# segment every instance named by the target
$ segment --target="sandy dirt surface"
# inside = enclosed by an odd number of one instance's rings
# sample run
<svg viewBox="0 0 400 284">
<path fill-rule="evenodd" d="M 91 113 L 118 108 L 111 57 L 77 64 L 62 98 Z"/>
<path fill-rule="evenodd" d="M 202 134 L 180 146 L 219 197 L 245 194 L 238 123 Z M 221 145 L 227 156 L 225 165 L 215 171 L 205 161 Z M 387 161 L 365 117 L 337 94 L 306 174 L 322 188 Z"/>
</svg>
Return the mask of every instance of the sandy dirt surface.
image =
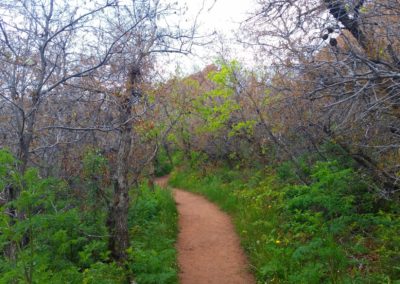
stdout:
<svg viewBox="0 0 400 284">
<path fill-rule="evenodd" d="M 218 207 L 202 197 L 179 189 L 175 189 L 174 194 L 179 214 L 179 234 L 177 243 L 178 257 L 178 261 L 180 268 L 180 284 L 251 284 L 256 282 L 248 269 L 248 263 L 245 255 L 240 246 L 240 242 L 228 215 L 222 212 Z M 167 182 L 162 178 L 158 183 L 163 182 Z"/>
<path fill-rule="evenodd" d="M 159 186 L 164 188 L 167 187 L 168 183 L 169 176 L 162 176 L 164 177 L 160 177 L 156 178 L 155 183 Z"/>
</svg>

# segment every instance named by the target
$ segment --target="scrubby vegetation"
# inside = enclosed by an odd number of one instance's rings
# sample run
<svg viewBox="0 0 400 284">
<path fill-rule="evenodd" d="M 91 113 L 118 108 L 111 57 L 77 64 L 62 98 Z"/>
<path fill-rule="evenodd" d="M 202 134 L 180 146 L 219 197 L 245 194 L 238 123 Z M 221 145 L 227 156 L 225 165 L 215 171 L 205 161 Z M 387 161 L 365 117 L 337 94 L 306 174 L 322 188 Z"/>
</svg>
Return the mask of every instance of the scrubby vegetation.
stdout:
<svg viewBox="0 0 400 284">
<path fill-rule="evenodd" d="M 88 152 L 83 161 L 84 166 L 83 175 L 70 184 L 56 178 L 41 178 L 37 170 L 31 167 L 22 176 L 16 169 L 18 163 L 8 151 L 0 150 L 0 187 L 18 187 L 20 194 L 13 202 L 0 205 L 0 249 L 4 252 L 0 256 L 0 283 L 126 283 L 128 279 L 134 277 L 141 283 L 177 283 L 177 274 L 176 255 L 174 244 L 177 232 L 176 222 L 177 216 L 174 202 L 169 190 L 149 189 L 144 183 L 131 192 L 132 196 L 129 212 L 129 225 L 132 241 L 128 250 L 129 260 L 123 268 L 111 259 L 108 244 L 109 237 L 106 226 L 108 199 L 111 195 L 110 188 L 104 187 L 107 170 L 107 163 L 105 158 L 93 151 Z M 14 219 L 10 213 L 19 211 L 19 219 Z M 12 251 L 14 258 L 8 257 Z"/>
<path fill-rule="evenodd" d="M 241 168 L 240 164 L 235 170 L 222 164 L 196 163 L 187 163 L 175 171 L 170 179 L 172 185 L 202 194 L 232 215 L 243 246 L 248 254 L 254 271 L 259 283 L 397 283 L 400 279 L 400 271 L 398 266 L 400 254 L 400 241 L 399 237 L 400 225 L 399 209 L 395 202 L 382 200 L 371 188 L 371 179 L 352 167 L 352 162 L 348 159 L 343 160 L 331 158 L 323 161 L 317 159 L 306 173 L 308 183 L 304 184 L 295 176 L 292 163 L 284 163 L 275 168 Z"/>
<path fill-rule="evenodd" d="M 337 64 L 343 64 L 356 73 L 361 72 L 357 64 L 352 65 L 340 56 L 348 55 L 347 59 L 354 55 L 354 42 L 345 42 L 345 33 L 339 46 L 319 50 L 314 54 L 308 54 L 310 61 L 297 65 L 291 57 L 284 66 L 277 64 L 271 73 L 246 69 L 235 60 L 219 62 L 190 77 L 170 82 L 169 95 L 174 99 L 181 92 L 191 99 L 172 103 L 170 107 L 182 109 L 185 120 L 179 122 L 169 141 L 179 151 L 180 165 L 172 174 L 171 184 L 203 194 L 233 215 L 238 231 L 260 283 L 396 283 L 400 281 L 399 261 L 400 240 L 397 236 L 400 230 L 398 133 L 390 125 L 397 124 L 398 118 L 387 105 L 386 111 L 371 111 L 372 104 L 379 106 L 366 97 L 379 86 L 368 85 L 369 92 L 350 81 L 343 82 Z M 319 67 L 338 68 L 332 75 L 314 73 L 319 61 Z M 293 5 L 287 2 L 288 14 Z M 361 92 L 366 100 L 357 97 Z M 279 8 L 271 4 L 270 9 Z"/>
<path fill-rule="evenodd" d="M 130 1 L 107 0 L 85 1 L 39 0 L 10 1 L 2 0 L 0 7 L 0 283 L 123 283 L 129 281 L 144 283 L 176 283 L 177 277 L 173 244 L 176 233 L 176 212 L 170 193 L 154 188 L 154 178 L 173 171 L 172 184 L 204 194 L 232 214 L 259 281 L 271 283 L 400 283 L 400 241 L 400 8 L 399 0 L 356 1 L 350 0 L 256 0 L 248 16 L 235 31 L 236 42 L 246 54 L 236 53 L 235 45 L 214 33 L 198 34 L 200 19 L 222 1 L 205 1 L 195 17 L 186 5 L 194 1 L 164 1 L 152 0 Z M 210 58 L 208 65 L 189 75 L 186 69 L 168 75 L 167 54 L 188 54 L 201 47 Z M 220 52 L 214 57 L 214 43 Z"/>
<path fill-rule="evenodd" d="M 129 221 L 130 232 L 132 239 L 132 244 L 128 251 L 132 261 L 130 265 L 130 269 L 135 276 L 135 280 L 139 283 L 149 284 L 154 283 L 163 283 L 168 284 L 177 283 L 177 275 L 178 267 L 176 261 L 176 255 L 175 244 L 177 233 L 177 214 L 175 204 L 170 191 L 163 189 L 152 190 L 148 188 L 144 188 L 140 195 L 131 207 L 129 214 Z"/>
</svg>

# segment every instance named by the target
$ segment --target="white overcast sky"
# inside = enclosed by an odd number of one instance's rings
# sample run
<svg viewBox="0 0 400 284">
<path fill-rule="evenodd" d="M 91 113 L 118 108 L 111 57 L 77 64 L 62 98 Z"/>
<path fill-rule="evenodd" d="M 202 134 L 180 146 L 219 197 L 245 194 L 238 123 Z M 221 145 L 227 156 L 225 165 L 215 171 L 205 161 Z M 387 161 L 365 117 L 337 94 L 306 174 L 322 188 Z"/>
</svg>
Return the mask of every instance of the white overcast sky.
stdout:
<svg viewBox="0 0 400 284">
<path fill-rule="evenodd" d="M 239 23 L 247 18 L 249 13 L 254 5 L 254 0 L 204 0 L 204 8 L 199 20 L 203 27 L 203 28 L 212 29 L 219 31 L 228 33 L 232 30 L 237 29 Z M 202 6 L 202 0 L 188 0 L 186 2 L 190 9 L 190 13 L 194 13 L 199 10 Z"/>
<path fill-rule="evenodd" d="M 255 0 L 203 0 L 178 0 L 178 3 L 183 6 L 186 4 L 188 8 L 186 16 L 189 22 L 194 19 L 197 14 L 201 11 L 198 18 L 199 27 L 198 34 L 210 34 L 215 31 L 225 39 L 224 49 L 230 50 L 231 56 L 240 59 L 246 58 L 245 52 L 240 46 L 235 44 L 234 35 L 239 29 L 240 23 L 249 17 L 249 13 L 254 12 L 255 6 Z M 217 39 L 213 44 L 208 46 L 194 48 L 194 54 L 189 56 L 176 55 L 171 57 L 171 61 L 169 64 L 169 69 L 174 70 L 178 68 L 185 74 L 196 72 L 202 70 L 205 66 L 214 62 L 218 55 L 218 53 L 221 49 L 221 45 Z"/>
</svg>

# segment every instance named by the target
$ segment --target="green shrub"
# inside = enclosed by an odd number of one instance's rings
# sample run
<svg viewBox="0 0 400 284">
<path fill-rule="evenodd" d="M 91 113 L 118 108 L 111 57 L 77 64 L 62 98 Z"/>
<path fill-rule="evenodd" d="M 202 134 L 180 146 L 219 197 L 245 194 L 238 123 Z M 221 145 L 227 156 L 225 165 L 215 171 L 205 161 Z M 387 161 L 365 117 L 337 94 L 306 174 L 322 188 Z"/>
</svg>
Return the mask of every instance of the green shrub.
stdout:
<svg viewBox="0 0 400 284">
<path fill-rule="evenodd" d="M 175 204 L 169 191 L 157 189 L 153 192 L 143 185 L 135 190 L 140 192 L 138 199 L 133 201 L 129 213 L 129 222 L 132 241 L 132 245 L 129 250 L 129 261 L 125 267 L 120 267 L 110 259 L 108 248 L 108 233 L 106 225 L 107 211 L 107 203 L 103 195 L 111 195 L 110 189 L 104 188 L 103 180 L 107 171 L 107 161 L 96 152 L 89 152 L 83 162 L 83 180 L 78 180 L 79 188 L 70 188 L 66 182 L 52 178 L 42 179 L 36 169 L 28 169 L 22 176 L 16 169 L 17 163 L 9 152 L 0 149 L 0 187 L 11 186 L 19 191 L 19 196 L 13 201 L 0 206 L 0 249 L 3 253 L 11 248 L 15 250 L 14 257 L 10 258 L 4 253 L 0 255 L 0 283 L 126 283 L 128 276 L 134 275 L 138 283 L 177 283 L 176 253 L 174 247 L 177 231 L 176 223 L 177 217 Z M 20 218 L 15 218 L 8 213 L 15 211 L 19 213 Z M 100 189 L 104 194 L 99 195 Z"/>
<path fill-rule="evenodd" d="M 176 251 L 174 247 L 177 235 L 177 213 L 175 204 L 171 192 L 167 190 L 157 188 L 153 191 L 148 188 L 143 184 L 141 188 L 140 196 L 134 201 L 129 212 L 129 224 L 132 244 L 129 250 L 129 254 L 131 262 L 130 267 L 137 282 L 142 284 L 151 283 L 177 283 L 177 274 Z"/>
<path fill-rule="evenodd" d="M 15 250 L 15 257 L 9 258 L 4 255 L 0 256 L 0 283 L 10 283 L 14 281 L 28 283 L 82 283 L 83 279 L 82 270 L 89 269 L 100 262 L 108 262 L 107 241 L 107 231 L 105 225 L 105 214 L 96 214 L 96 218 L 88 218 L 90 208 L 83 207 L 84 201 L 77 200 L 72 191 L 65 182 L 52 178 L 42 179 L 36 169 L 28 169 L 23 175 L 19 174 L 9 153 L 0 150 L 0 158 L 2 162 L 0 168 L 0 181 L 3 186 L 7 185 L 19 190 L 18 198 L 0 207 L 1 212 L 0 223 L 1 230 L 0 239 L 0 249 L 6 250 L 12 246 Z M 19 213 L 19 218 L 12 217 L 8 212 L 15 211 Z M 8 171 L 3 171 L 5 166 Z"/>
<path fill-rule="evenodd" d="M 400 220 L 398 207 L 393 203 L 388 202 L 382 207 L 382 201 L 369 187 L 370 182 L 349 167 L 350 164 L 345 157 L 339 162 L 333 161 L 314 162 L 313 166 L 304 172 L 308 174 L 309 185 L 296 185 L 297 179 L 294 174 L 293 165 L 286 163 L 276 172 L 268 168 L 249 175 L 243 170 L 225 174 L 225 168 L 214 169 L 205 173 L 187 167 L 173 173 L 171 179 L 172 185 L 203 194 L 232 215 L 243 246 L 249 257 L 256 276 L 260 283 L 395 283 L 400 280 L 399 260 L 400 256 Z"/>
<path fill-rule="evenodd" d="M 171 161 L 166 152 L 162 147 L 158 152 L 155 163 L 155 175 L 158 177 L 160 177 L 168 174 L 172 171 L 173 167 L 172 161 Z"/>
</svg>

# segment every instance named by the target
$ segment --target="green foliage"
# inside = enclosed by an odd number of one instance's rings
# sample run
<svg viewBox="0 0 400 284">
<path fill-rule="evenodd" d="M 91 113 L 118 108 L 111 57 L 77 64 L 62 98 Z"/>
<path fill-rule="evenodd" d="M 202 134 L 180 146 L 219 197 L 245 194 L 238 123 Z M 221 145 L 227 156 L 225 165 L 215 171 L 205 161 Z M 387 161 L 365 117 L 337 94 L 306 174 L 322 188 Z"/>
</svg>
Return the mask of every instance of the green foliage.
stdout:
<svg viewBox="0 0 400 284">
<path fill-rule="evenodd" d="M 13 157 L 11 153 L 7 150 L 0 150 L 0 177 L 2 177 L 0 180 L 0 188 L 4 188 L 11 183 L 16 182 L 17 182 L 18 178 L 18 176 L 16 173 L 16 162 Z"/>
<path fill-rule="evenodd" d="M 220 70 L 209 73 L 208 77 L 216 86 L 210 91 L 197 98 L 193 103 L 195 109 L 205 122 L 199 130 L 201 132 L 209 132 L 213 133 L 224 127 L 230 119 L 233 112 L 237 111 L 240 107 L 234 98 L 235 90 L 235 71 L 238 70 L 239 66 L 238 62 L 233 61 L 228 64 L 222 64 Z"/>
<path fill-rule="evenodd" d="M 94 264 L 88 269 L 84 270 L 82 284 L 107 284 L 122 283 L 126 283 L 125 271 L 115 263 L 108 263 L 98 262 Z"/>
<path fill-rule="evenodd" d="M 98 151 L 93 150 L 89 150 L 86 154 L 83 159 L 83 173 L 86 178 L 91 179 L 98 178 L 102 177 L 107 169 L 107 159 L 101 155 Z"/>
<path fill-rule="evenodd" d="M 134 201 L 129 213 L 129 222 L 132 245 L 128 251 L 131 262 L 130 268 L 135 276 L 135 280 L 139 283 L 144 284 L 149 283 L 177 283 L 177 274 L 176 253 L 174 246 L 177 234 L 177 214 L 176 207 L 171 192 L 167 190 L 158 188 L 153 191 L 148 188 L 143 184 L 141 188 L 141 193 L 137 200 Z"/>
<path fill-rule="evenodd" d="M 88 220 L 92 225 L 99 224 L 96 220 L 101 215 L 103 221 L 106 217 L 107 207 L 110 202 L 112 195 L 112 188 L 107 181 L 109 172 L 107 159 L 100 154 L 98 150 L 89 150 L 83 158 L 83 167 L 82 176 L 84 184 L 83 192 L 81 193 L 84 197 L 78 201 L 83 202 L 79 205 L 86 208 L 83 213 Z M 94 231 L 102 230 L 101 228 L 95 227 Z"/>
<path fill-rule="evenodd" d="M 239 122 L 237 123 L 232 126 L 232 130 L 230 131 L 229 136 L 233 136 L 238 134 L 242 132 L 246 133 L 248 135 L 252 135 L 254 130 L 254 126 L 255 126 L 257 122 L 254 120 L 247 120 L 249 121 Z"/>
<path fill-rule="evenodd" d="M 173 165 L 171 160 L 169 160 L 173 158 L 172 157 L 168 157 L 166 150 L 163 148 L 162 148 L 158 151 L 155 163 L 155 175 L 158 177 L 163 176 L 168 174 L 172 171 Z"/>
<path fill-rule="evenodd" d="M 16 258 L 8 258 L 3 255 L 0 259 L 0 283 L 11 283 L 15 281 L 23 283 L 81 283 L 85 281 L 85 274 L 89 275 L 92 268 L 97 267 L 102 263 L 108 261 L 107 240 L 107 231 L 105 227 L 105 214 L 96 214 L 97 218 L 87 218 L 89 214 L 88 209 L 82 205 L 86 203 L 75 198 L 71 189 L 62 181 L 51 178 L 44 179 L 40 177 L 37 170 L 29 169 L 21 176 L 13 166 L 15 162 L 11 161 L 8 153 L 1 151 L 0 155 L 2 162 L 7 157 L 8 163 L 2 163 L 2 167 L 8 164 L 8 173 L 2 171 L 0 178 L 1 182 L 18 189 L 19 195 L 17 199 L 0 207 L 1 213 L 0 226 L 2 230 L 0 236 L 0 248 L 4 250 L 10 247 L 14 247 L 16 251 Z M 15 211 L 21 216 L 17 219 L 8 214 Z M 9 178 L 11 172 L 14 179 Z M 80 272 L 84 270 L 84 275 Z"/>
<path fill-rule="evenodd" d="M 343 159 L 344 163 L 333 161 L 317 162 L 308 170 L 310 185 L 298 185 L 294 183 L 297 179 L 293 175 L 293 167 L 289 164 L 285 164 L 278 174 L 274 170 L 267 169 L 250 174 L 244 170 L 234 171 L 223 168 L 211 168 L 206 173 L 187 168 L 172 173 L 171 183 L 175 186 L 188 189 L 203 194 L 232 215 L 244 247 L 249 256 L 259 283 L 395 283 L 400 280 L 399 260 L 400 252 L 400 241 L 399 237 L 400 225 L 399 211 L 395 205 L 388 202 L 382 207 L 382 201 L 369 189 L 368 180 L 363 180 L 353 169 L 348 167 L 349 161 Z M 289 182 L 282 178 L 292 177 Z M 388 208 L 384 212 L 378 208 Z"/>
<path fill-rule="evenodd" d="M 83 179 L 76 183 L 80 186 L 74 189 L 62 181 L 52 178 L 42 179 L 36 169 L 28 169 L 22 176 L 16 169 L 16 162 L 9 152 L 0 150 L 0 184 L 3 188 L 9 185 L 20 192 L 18 198 L 6 204 L 0 205 L 0 250 L 4 252 L 14 248 L 16 257 L 9 258 L 4 254 L 0 255 L 0 283 L 126 283 L 128 275 L 136 275 L 139 283 L 176 283 L 176 269 L 174 243 L 176 235 L 176 210 L 170 191 L 151 191 L 143 186 L 138 190 L 142 193 L 130 210 L 130 222 L 133 244 L 130 250 L 131 259 L 127 265 L 128 269 L 120 267 L 110 259 L 108 248 L 108 234 L 106 226 L 107 210 L 107 203 L 99 192 L 108 193 L 103 183 L 107 169 L 107 161 L 96 152 L 90 151 L 83 160 Z M 18 212 L 18 219 L 12 216 L 12 212 Z M 152 282 L 148 279 L 157 279 Z"/>
<path fill-rule="evenodd" d="M 190 154 L 190 158 L 189 162 L 191 167 L 198 167 L 205 163 L 207 159 L 207 155 L 204 153 L 197 151 L 191 151 Z"/>
</svg>

